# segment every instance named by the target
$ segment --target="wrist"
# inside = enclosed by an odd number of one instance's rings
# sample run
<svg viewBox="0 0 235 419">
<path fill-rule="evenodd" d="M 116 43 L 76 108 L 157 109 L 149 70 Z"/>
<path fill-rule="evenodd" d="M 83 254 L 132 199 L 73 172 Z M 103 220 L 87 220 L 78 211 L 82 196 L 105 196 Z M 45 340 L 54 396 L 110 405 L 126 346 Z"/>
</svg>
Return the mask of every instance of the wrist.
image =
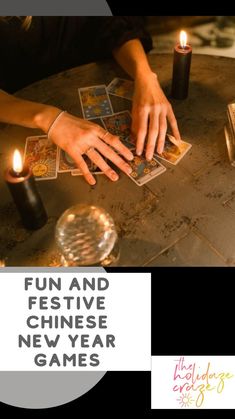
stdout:
<svg viewBox="0 0 235 419">
<path fill-rule="evenodd" d="M 35 115 L 34 118 L 34 122 L 36 127 L 39 128 L 47 134 L 53 122 L 62 111 L 60 108 L 58 108 L 51 106 L 42 106 Z"/>
<path fill-rule="evenodd" d="M 154 73 L 150 68 L 146 71 L 143 71 L 143 69 L 137 71 L 136 73 L 135 80 L 147 81 L 151 80 L 156 81 L 158 82 L 158 78 L 156 73 Z"/>
<path fill-rule="evenodd" d="M 57 115 L 56 117 L 51 124 L 47 132 L 47 136 L 49 140 L 50 139 L 51 133 L 51 132 L 56 124 L 57 124 L 57 121 L 67 112 L 63 110 L 64 111 L 60 111 Z"/>
</svg>

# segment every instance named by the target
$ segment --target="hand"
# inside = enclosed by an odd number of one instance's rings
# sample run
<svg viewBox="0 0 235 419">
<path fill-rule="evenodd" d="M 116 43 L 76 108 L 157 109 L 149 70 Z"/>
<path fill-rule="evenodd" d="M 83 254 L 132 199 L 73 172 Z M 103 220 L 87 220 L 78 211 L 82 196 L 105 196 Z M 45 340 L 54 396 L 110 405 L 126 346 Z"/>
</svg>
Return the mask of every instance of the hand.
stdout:
<svg viewBox="0 0 235 419">
<path fill-rule="evenodd" d="M 123 145 L 117 136 L 113 136 L 98 125 L 76 117 L 67 113 L 63 113 L 55 122 L 50 130 L 50 139 L 54 142 L 61 148 L 65 150 L 73 159 L 89 184 L 94 185 L 96 182 L 94 177 L 91 173 L 82 155 L 86 154 L 90 159 L 96 165 L 113 181 L 118 180 L 118 175 L 106 162 L 103 157 L 107 158 L 111 161 L 125 173 L 130 174 L 132 170 L 130 166 L 113 150 L 113 148 L 124 157 L 128 160 L 133 160 L 133 155 L 128 148 Z"/>
<path fill-rule="evenodd" d="M 141 155 L 146 146 L 146 159 L 151 160 L 156 149 L 159 154 L 163 152 L 165 140 L 165 136 L 167 131 L 167 118 L 169 120 L 173 135 L 177 141 L 181 141 L 176 119 L 173 112 L 172 107 L 165 96 L 158 82 L 156 74 L 152 73 L 136 75 L 135 83 L 135 87 L 133 100 L 132 117 L 132 131 L 136 139 L 136 151 L 137 155 Z"/>
</svg>

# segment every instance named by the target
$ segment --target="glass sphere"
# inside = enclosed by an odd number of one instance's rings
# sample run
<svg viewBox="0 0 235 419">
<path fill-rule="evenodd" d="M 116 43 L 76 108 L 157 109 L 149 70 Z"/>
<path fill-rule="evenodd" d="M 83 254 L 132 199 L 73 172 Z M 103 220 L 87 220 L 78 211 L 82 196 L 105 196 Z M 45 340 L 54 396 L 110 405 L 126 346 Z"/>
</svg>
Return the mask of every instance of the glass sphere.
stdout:
<svg viewBox="0 0 235 419">
<path fill-rule="evenodd" d="M 85 204 L 78 204 L 65 211 L 59 219 L 56 226 L 56 242 L 63 256 L 63 264 L 67 266 L 81 266 L 108 265 L 113 261 L 113 257 L 109 257 L 117 246 L 118 237 L 113 219 L 103 208 Z"/>
</svg>

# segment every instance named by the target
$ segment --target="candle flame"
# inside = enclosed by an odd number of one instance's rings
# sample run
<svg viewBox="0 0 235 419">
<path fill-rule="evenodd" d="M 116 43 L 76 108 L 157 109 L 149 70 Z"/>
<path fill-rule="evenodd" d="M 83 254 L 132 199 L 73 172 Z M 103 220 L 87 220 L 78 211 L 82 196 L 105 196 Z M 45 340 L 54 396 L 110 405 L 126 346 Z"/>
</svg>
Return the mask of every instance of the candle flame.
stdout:
<svg viewBox="0 0 235 419">
<path fill-rule="evenodd" d="M 187 34 L 186 32 L 182 30 L 180 33 L 180 42 L 181 48 L 185 48 L 187 44 Z"/>
<path fill-rule="evenodd" d="M 13 169 L 15 173 L 21 173 L 23 169 L 23 165 L 22 158 L 20 153 L 17 149 L 14 151 L 13 160 Z"/>
</svg>

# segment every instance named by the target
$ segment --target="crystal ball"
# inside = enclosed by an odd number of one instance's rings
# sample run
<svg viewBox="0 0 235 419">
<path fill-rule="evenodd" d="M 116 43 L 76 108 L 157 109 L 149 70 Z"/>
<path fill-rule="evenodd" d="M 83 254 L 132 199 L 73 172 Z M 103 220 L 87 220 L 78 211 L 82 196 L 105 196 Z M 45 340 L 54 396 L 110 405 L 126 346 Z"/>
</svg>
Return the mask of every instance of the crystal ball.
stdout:
<svg viewBox="0 0 235 419">
<path fill-rule="evenodd" d="M 100 264 L 110 255 L 117 241 L 118 237 L 114 222 L 111 216 L 103 208 L 91 205 L 83 204 L 78 204 L 65 211 L 59 219 L 56 226 L 56 242 L 65 261 L 65 265 L 78 266 L 90 266 Z"/>
</svg>

